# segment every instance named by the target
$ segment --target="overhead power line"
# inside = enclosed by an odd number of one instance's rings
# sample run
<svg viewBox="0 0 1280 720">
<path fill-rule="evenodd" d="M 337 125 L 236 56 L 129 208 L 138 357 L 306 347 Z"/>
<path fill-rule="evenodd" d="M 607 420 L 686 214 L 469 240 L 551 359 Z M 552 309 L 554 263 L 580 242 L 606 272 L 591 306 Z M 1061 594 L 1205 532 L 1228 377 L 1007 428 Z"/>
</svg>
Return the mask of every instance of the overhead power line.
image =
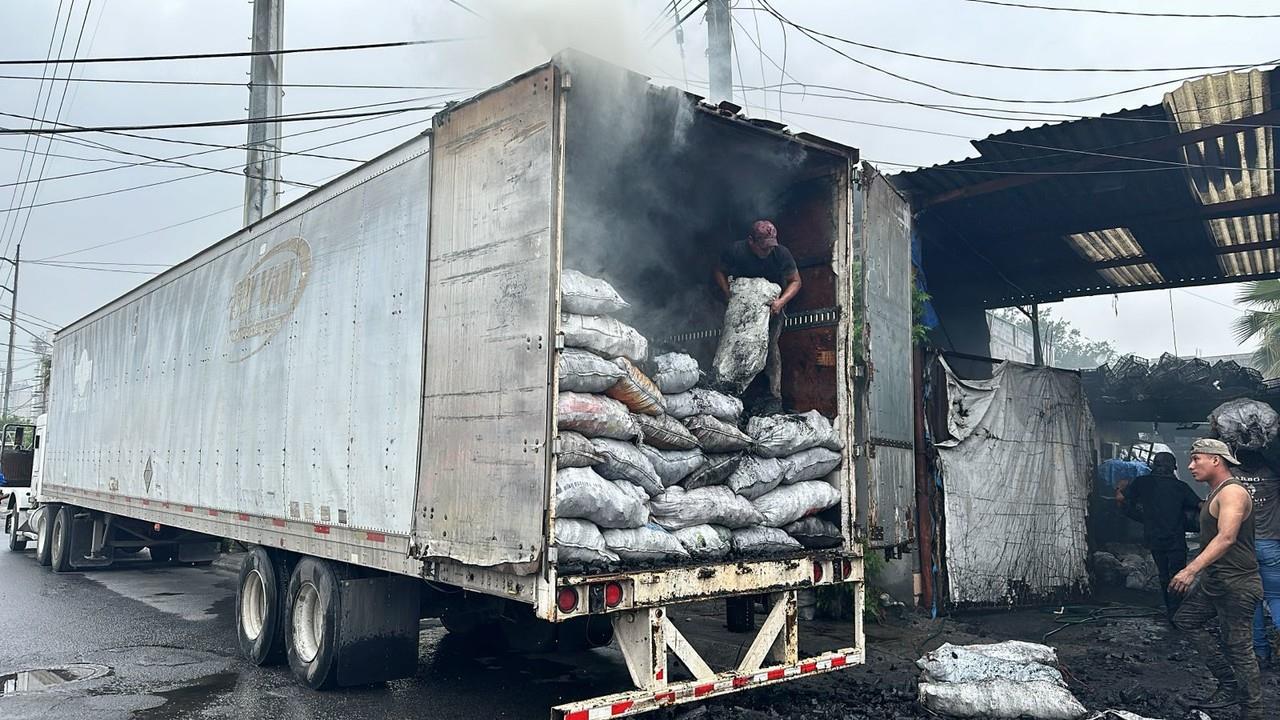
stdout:
<svg viewBox="0 0 1280 720">
<path fill-rule="evenodd" d="M 101 197 L 109 196 L 132 191 L 154 187 L 213 174 L 226 170 L 230 170 L 243 166 L 239 164 L 220 169 L 215 169 L 146 184 L 116 189 L 85 195 L 18 207 L 2 212 L 14 212 L 20 210 L 62 204 Z M 332 142 L 310 148 L 312 150 L 339 144 L 428 122 L 430 119 L 415 121 L 398 126 L 365 134 L 361 136 Z"/>
<path fill-rule="evenodd" d="M 442 109 L 445 105 L 433 104 L 388 110 L 316 115 L 285 115 L 255 118 L 242 118 L 223 120 L 180 123 L 166 123 L 142 125 L 40 128 L 32 130 L 10 129 L 0 129 L 0 135 L 8 135 L 34 133 L 39 134 L 74 134 L 90 132 L 111 132 L 232 126 L 273 122 L 300 122 L 390 115 L 418 111 Z"/>
<path fill-rule="evenodd" d="M 1009 2 L 1002 0 L 962 0 L 970 3 L 1011 8 L 1064 12 L 1128 16 L 1162 18 L 1228 19 L 1269 19 L 1280 18 L 1280 14 L 1207 13 L 1185 13 L 1151 12 L 1051 6 L 1026 3 Z"/>
<path fill-rule="evenodd" d="M 368 84 L 346 83 L 253 83 L 267 87 L 277 87 L 293 89 L 359 89 L 382 90 L 428 90 L 473 91 L 479 88 L 463 86 Z M 217 81 L 111 78 L 89 78 L 77 77 L 69 80 L 74 83 L 143 85 L 178 86 L 204 86 L 245 88 L 250 84 L 246 81 Z M 0 75 L 0 80 L 41 80 L 42 78 L 32 75 Z"/>
<path fill-rule="evenodd" d="M 68 63 L 83 64 L 164 61 L 247 57 L 268 55 L 272 56 L 293 54 L 378 49 L 451 43 L 463 41 L 467 38 L 441 38 L 435 39 L 325 46 L 272 50 L 266 51 L 251 51 L 139 56 L 109 57 L 71 59 L 67 58 L 0 60 L 0 66 L 62 64 Z"/>
<path fill-rule="evenodd" d="M 776 10 L 768 0 L 760 0 L 764 7 L 781 21 L 791 26 L 816 43 L 854 63 L 871 70 L 905 82 L 954 96 L 995 102 L 1015 104 L 1073 104 L 1093 101 L 1132 93 L 1198 78 L 1200 74 L 1160 81 L 1136 87 L 1085 97 L 1057 99 L 1004 98 L 965 92 L 948 88 L 885 69 L 851 55 L 825 41 L 824 38 L 831 39 L 841 42 L 850 42 L 845 39 L 801 25 L 789 19 Z M 1243 70 L 1259 66 L 1252 65 L 1229 68 L 1233 70 Z M 1280 60 L 1273 60 L 1261 65 L 1277 64 Z"/>
</svg>

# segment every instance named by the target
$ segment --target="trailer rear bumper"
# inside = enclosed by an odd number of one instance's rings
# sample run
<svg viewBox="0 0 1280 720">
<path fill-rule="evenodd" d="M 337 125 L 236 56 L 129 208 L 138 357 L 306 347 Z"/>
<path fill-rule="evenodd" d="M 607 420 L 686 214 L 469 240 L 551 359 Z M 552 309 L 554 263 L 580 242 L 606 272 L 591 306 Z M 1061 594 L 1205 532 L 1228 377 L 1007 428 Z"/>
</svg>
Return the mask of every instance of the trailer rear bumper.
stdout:
<svg viewBox="0 0 1280 720">
<path fill-rule="evenodd" d="M 861 614 L 854 612 L 852 646 L 806 658 L 798 658 L 798 623 L 796 590 L 772 594 L 773 605 L 767 618 L 736 668 L 720 671 L 713 670 L 659 607 L 612 614 L 615 636 L 623 654 L 636 689 L 554 707 L 552 713 L 553 720 L 600 720 L 630 716 L 658 709 L 811 676 L 861 664 L 865 661 L 865 645 Z M 671 683 L 667 664 L 670 652 L 693 677 Z M 863 584 L 854 583 L 855 609 L 862 606 Z"/>
<path fill-rule="evenodd" d="M 722 597 L 763 594 L 788 590 L 863 581 L 863 562 L 859 555 L 831 551 L 780 559 L 709 563 L 648 571 L 621 572 L 597 575 L 572 575 L 559 577 L 556 582 L 558 600 L 561 593 L 572 593 L 577 600 L 572 610 L 565 611 L 565 606 L 556 607 L 558 620 L 585 615 L 657 607 Z"/>
</svg>

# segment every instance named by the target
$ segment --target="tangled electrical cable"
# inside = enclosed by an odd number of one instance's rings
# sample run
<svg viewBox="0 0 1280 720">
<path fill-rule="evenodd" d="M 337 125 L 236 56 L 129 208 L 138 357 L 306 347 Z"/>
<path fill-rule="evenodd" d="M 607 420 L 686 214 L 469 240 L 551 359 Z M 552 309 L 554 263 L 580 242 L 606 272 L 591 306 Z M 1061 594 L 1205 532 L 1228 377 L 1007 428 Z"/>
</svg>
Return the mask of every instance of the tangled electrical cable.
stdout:
<svg viewBox="0 0 1280 720">
<path fill-rule="evenodd" d="M 1057 616 L 1053 621 L 1060 626 L 1042 635 L 1042 642 L 1047 642 L 1048 638 L 1065 629 L 1090 623 L 1110 620 L 1161 617 L 1165 614 L 1162 610 L 1151 608 L 1127 605 L 1110 605 L 1098 607 L 1083 605 L 1065 605 L 1042 609 Z"/>
</svg>

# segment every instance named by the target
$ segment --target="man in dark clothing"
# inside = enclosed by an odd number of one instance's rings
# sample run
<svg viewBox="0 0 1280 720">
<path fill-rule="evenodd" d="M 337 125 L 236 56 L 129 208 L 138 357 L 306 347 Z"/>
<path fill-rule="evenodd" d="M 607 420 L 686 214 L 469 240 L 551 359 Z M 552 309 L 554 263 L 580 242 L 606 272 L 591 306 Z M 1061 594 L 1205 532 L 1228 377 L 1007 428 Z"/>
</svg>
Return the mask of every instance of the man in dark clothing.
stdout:
<svg viewBox="0 0 1280 720">
<path fill-rule="evenodd" d="M 785 316 L 785 307 L 801 289 L 801 279 L 794 258 L 788 249 L 779 244 L 776 227 L 769 220 L 759 220 L 754 223 L 746 239 L 733 243 L 723 251 L 715 275 L 716 282 L 727 300 L 730 295 L 729 277 L 763 278 L 778 285 L 782 289 L 779 297 L 769 304 L 771 314 L 769 347 L 765 370 L 769 380 L 769 390 L 772 400 L 781 404 L 781 358 L 778 343 Z"/>
<path fill-rule="evenodd" d="M 1176 476 L 1176 458 L 1172 453 L 1160 452 L 1152 460 L 1150 474 L 1135 478 L 1123 491 L 1122 509 L 1125 515 L 1143 525 L 1145 542 L 1158 569 L 1168 614 L 1171 619 L 1181 600 L 1179 596 L 1170 592 L 1168 586 L 1174 575 L 1187 565 L 1187 548 L 1184 529 L 1186 513 L 1199 511 L 1200 499 L 1193 490 Z"/>
<path fill-rule="evenodd" d="M 1243 712 L 1238 716 L 1247 720 L 1261 720 L 1263 716 L 1260 671 L 1252 646 L 1251 627 L 1254 611 L 1263 594 L 1254 545 L 1253 503 L 1249 493 L 1231 474 L 1231 466 L 1240 465 L 1228 446 L 1220 440 L 1198 439 L 1192 446 L 1189 469 L 1196 480 L 1208 484 L 1211 489 L 1199 514 L 1201 553 L 1172 579 L 1170 590 L 1187 594 L 1173 620 L 1174 626 L 1191 636 L 1208 668 L 1218 681 L 1218 689 L 1208 699 L 1186 698 L 1193 707 L 1209 710 L 1241 705 Z M 1221 643 L 1208 632 L 1208 626 L 1216 617 Z"/>
</svg>

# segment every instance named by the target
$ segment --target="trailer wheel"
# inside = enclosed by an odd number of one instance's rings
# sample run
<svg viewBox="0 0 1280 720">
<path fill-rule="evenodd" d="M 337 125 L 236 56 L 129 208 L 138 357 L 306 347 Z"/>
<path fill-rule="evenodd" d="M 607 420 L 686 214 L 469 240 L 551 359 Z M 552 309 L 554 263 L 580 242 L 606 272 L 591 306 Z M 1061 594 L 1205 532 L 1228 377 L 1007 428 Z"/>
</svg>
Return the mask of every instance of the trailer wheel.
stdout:
<svg viewBox="0 0 1280 720">
<path fill-rule="evenodd" d="M 39 565 L 47 567 L 51 565 L 52 559 L 52 530 L 53 518 L 58 514 L 60 506 L 56 504 L 48 504 L 45 508 L 37 534 L 36 547 L 36 560 Z"/>
<path fill-rule="evenodd" d="M 341 618 L 339 582 L 350 577 L 350 570 L 344 565 L 310 557 L 305 557 L 299 561 L 290 578 L 287 596 L 288 620 L 285 626 L 285 640 L 289 664 L 295 676 L 310 688 L 318 690 L 332 687 L 336 684 L 338 661 L 338 628 Z"/>
<path fill-rule="evenodd" d="M 240 569 L 236 603 L 236 620 L 239 643 L 242 654 L 256 665 L 278 664 L 284 660 L 286 655 L 284 634 L 286 625 L 284 596 L 287 590 L 287 566 L 276 562 L 271 553 L 259 546 L 254 546 L 247 554 Z"/>
<path fill-rule="evenodd" d="M 16 500 L 11 500 L 8 514 L 6 520 L 6 524 L 9 534 L 9 550 L 17 552 L 25 550 L 27 546 L 27 541 L 24 536 L 19 535 L 18 529 L 19 521 L 19 517 L 16 505 Z"/>
<path fill-rule="evenodd" d="M 71 559 L 71 535 L 75 509 L 68 505 L 62 505 L 51 520 L 51 543 L 50 547 L 52 568 L 55 573 L 64 573 L 72 570 Z"/>
</svg>

